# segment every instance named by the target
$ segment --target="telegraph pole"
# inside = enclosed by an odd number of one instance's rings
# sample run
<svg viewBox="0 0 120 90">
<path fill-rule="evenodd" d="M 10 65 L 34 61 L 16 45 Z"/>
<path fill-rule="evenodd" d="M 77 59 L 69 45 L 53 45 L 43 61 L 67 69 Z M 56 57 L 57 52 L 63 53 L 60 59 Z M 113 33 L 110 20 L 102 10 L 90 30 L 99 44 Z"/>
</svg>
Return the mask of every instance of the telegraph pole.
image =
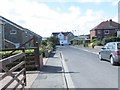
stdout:
<svg viewBox="0 0 120 90">
<path fill-rule="evenodd" d="M 78 37 L 79 35 L 79 24 L 78 26 Z"/>
</svg>

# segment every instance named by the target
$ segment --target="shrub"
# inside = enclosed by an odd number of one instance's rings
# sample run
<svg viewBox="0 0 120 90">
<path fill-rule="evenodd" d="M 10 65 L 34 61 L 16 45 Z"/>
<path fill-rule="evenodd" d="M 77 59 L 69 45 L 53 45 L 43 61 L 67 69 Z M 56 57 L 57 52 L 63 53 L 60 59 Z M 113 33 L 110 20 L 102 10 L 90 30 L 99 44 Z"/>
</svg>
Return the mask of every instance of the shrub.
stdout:
<svg viewBox="0 0 120 90">
<path fill-rule="evenodd" d="M 94 42 L 99 41 L 99 39 L 97 38 L 95 38 L 91 41 Z"/>
<path fill-rule="evenodd" d="M 41 45 L 47 46 L 47 41 L 46 40 L 42 40 L 41 43 Z"/>
<path fill-rule="evenodd" d="M 73 45 L 77 45 L 78 43 L 78 41 L 77 40 L 73 40 Z"/>
<path fill-rule="evenodd" d="M 81 40 L 80 39 L 79 44 L 83 44 L 83 40 Z"/>
<path fill-rule="evenodd" d="M 92 47 L 94 43 L 92 42 L 88 45 L 91 47 Z"/>
<path fill-rule="evenodd" d="M 51 38 L 47 38 L 47 42 L 51 42 L 52 47 L 55 48 L 56 46 L 56 44 L 57 46 L 59 42 L 59 38 L 55 37 L 49 37 Z"/>
<path fill-rule="evenodd" d="M 120 41 L 120 37 L 116 37 L 112 36 L 114 37 L 105 37 L 102 42 L 103 44 L 104 45 L 109 42 L 117 42 L 118 41 L 119 42 Z"/>
<path fill-rule="evenodd" d="M 103 44 L 101 42 L 97 41 L 93 44 L 96 46 L 103 46 Z"/>
</svg>

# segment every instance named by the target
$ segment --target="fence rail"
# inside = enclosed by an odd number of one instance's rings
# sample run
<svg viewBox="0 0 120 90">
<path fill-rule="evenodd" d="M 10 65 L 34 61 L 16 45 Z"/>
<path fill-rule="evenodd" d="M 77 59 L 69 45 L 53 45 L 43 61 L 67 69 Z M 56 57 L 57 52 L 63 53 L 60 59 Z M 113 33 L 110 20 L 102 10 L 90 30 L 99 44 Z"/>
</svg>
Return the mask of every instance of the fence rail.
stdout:
<svg viewBox="0 0 120 90">
<path fill-rule="evenodd" d="M 27 41 L 18 48 L 7 48 L 1 51 L 11 51 L 9 55 L 8 53 L 6 56 L 10 56 L 14 54 L 15 51 L 20 50 L 25 53 L 25 50 L 32 49 L 34 50 L 33 55 L 34 56 L 26 56 L 27 59 L 32 59 L 33 58 L 32 62 L 33 60 L 34 62 L 34 64 L 30 65 L 27 64 L 27 67 L 37 68 L 37 70 L 41 70 L 42 66 L 40 66 L 41 58 L 40 60 L 39 46 L 38 42 L 36 42 L 36 39 L 34 35 L 32 39 L 31 37 L 31 39 Z M 30 48 L 25 47 L 26 44 L 32 41 L 33 41 L 33 43 L 34 47 L 28 47 Z M 29 61 L 25 62 L 28 63 L 29 63 Z M 3 57 L 3 56 L 2 55 L 2 57 Z M 13 62 L 13 64 L 14 64 L 14 63 Z M 42 64 L 41 63 L 41 65 L 42 65 Z"/>
<path fill-rule="evenodd" d="M 0 69 L 1 71 L 0 82 L 2 85 L 0 88 L 2 89 L 0 90 L 5 90 L 6 89 L 13 83 L 14 83 L 15 80 L 17 82 L 16 85 L 12 86 L 11 90 L 12 89 L 15 89 L 19 86 L 21 86 L 21 89 L 25 89 L 24 88 L 26 84 L 26 63 L 24 59 L 25 57 L 25 53 L 18 53 L 18 54 L 10 56 L 10 57 L 0 60 Z M 24 60 L 20 62 L 16 65 L 9 69 L 8 69 L 7 65 L 13 63 L 13 62 L 18 60 L 19 59 L 21 58 Z M 11 80 L 7 80 L 8 82 L 3 85 L 2 83 L 4 80 L 5 79 L 9 77 L 13 77 L 12 78 Z M 13 73 L 18 69 L 20 69 L 19 72 Z"/>
<path fill-rule="evenodd" d="M 3 80 L 4 83 L 4 79 L 5 79 L 10 76 L 11 77 L 13 78 L 7 82 L 9 83 L 5 83 L 2 87 L 1 85 L 0 88 L 1 90 L 5 90 L 5 89 L 9 88 L 10 85 L 15 81 L 18 83 L 13 85 L 16 85 L 13 87 L 11 87 L 15 89 L 18 88 L 20 85 L 22 90 L 23 87 L 23 90 L 26 84 L 26 68 L 28 67 L 32 68 L 34 67 L 38 69 L 39 70 L 41 70 L 43 66 L 43 57 L 42 53 L 40 56 L 39 49 L 39 45 L 36 41 L 36 39 L 34 35 L 32 39 L 31 37 L 31 39 L 27 41 L 18 48 L 8 48 L 1 51 L 12 51 L 7 55 L 5 55 L 9 57 L 2 59 L 0 59 L 0 69 L 1 73 L 3 71 L 2 75 L 0 72 L 0 84 Z M 26 54 L 25 50 L 29 50 L 27 49 L 33 49 L 34 51 L 32 56 Z M 30 42 L 33 41 L 33 47 L 28 48 L 24 46 Z M 21 50 L 23 52 L 21 53 L 15 54 L 15 53 L 17 50 Z M 13 67 L 8 67 L 9 65 L 9 64 Z M 20 59 L 20 61 L 16 61 L 19 59 Z M 17 71 L 17 72 L 14 71 L 18 70 Z M 19 73 L 18 71 L 19 69 Z M 22 74 L 22 78 L 21 76 Z M 24 60 L 21 60 L 22 59 Z"/>
</svg>

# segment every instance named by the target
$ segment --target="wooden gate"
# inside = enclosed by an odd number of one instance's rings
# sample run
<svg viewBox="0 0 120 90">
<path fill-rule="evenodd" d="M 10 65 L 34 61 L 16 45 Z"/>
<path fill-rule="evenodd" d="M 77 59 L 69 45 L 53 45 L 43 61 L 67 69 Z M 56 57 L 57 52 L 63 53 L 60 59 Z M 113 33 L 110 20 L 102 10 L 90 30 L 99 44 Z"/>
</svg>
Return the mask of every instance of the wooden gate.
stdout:
<svg viewBox="0 0 120 90">
<path fill-rule="evenodd" d="M 0 86 L 1 84 L 0 89 L 3 90 L 4 90 L 8 88 L 16 90 L 14 89 L 19 88 L 24 89 L 24 88 L 26 84 L 26 63 L 24 59 L 25 58 L 25 53 L 18 53 L 18 54 L 10 56 L 10 57 L 2 59 L 1 61 L 0 59 L 0 72 L 1 70 L 0 75 Z M 22 59 L 24 60 L 20 60 L 22 61 L 20 62 L 16 65 L 11 68 L 9 68 L 6 66 L 14 62 L 19 59 L 23 58 Z M 14 71 L 18 70 L 17 71 L 17 72 Z"/>
</svg>

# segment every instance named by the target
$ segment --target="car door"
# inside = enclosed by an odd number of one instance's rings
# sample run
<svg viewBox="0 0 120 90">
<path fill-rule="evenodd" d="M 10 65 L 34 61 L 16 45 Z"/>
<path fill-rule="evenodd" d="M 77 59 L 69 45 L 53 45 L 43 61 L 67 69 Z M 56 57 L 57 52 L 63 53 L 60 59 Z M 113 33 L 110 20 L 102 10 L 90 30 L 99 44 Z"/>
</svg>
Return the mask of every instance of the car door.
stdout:
<svg viewBox="0 0 120 90">
<path fill-rule="evenodd" d="M 112 44 L 108 43 L 107 43 L 102 51 L 102 56 L 103 58 L 108 60 L 109 59 L 110 49 L 110 45 Z"/>
<path fill-rule="evenodd" d="M 104 47 L 104 48 L 101 49 L 101 55 L 103 59 L 106 59 L 106 53 L 108 45 L 107 43 Z"/>
<path fill-rule="evenodd" d="M 111 54 L 113 50 L 112 46 L 113 48 L 113 43 L 109 43 L 107 47 L 106 53 L 105 53 L 107 61 L 108 59 L 109 61 L 110 57 Z"/>
</svg>

